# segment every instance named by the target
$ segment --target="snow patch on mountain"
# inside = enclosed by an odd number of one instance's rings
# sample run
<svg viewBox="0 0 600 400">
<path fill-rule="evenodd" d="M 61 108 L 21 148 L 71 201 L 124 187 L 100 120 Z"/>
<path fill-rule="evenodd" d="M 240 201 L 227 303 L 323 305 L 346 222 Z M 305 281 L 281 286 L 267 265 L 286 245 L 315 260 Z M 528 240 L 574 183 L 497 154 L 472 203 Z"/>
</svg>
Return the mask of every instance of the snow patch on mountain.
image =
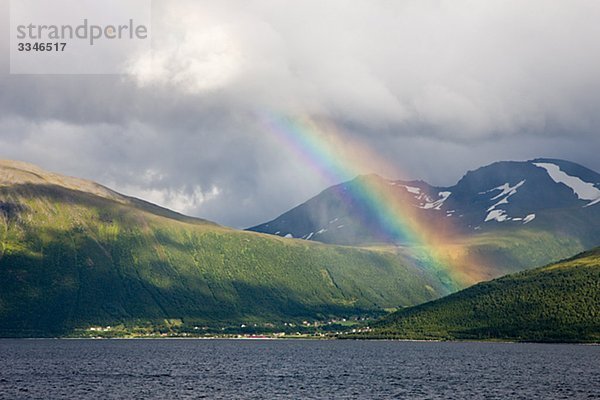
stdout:
<svg viewBox="0 0 600 400">
<path fill-rule="evenodd" d="M 496 203 L 487 209 L 488 212 L 493 210 L 498 206 L 502 204 L 508 204 L 508 196 L 507 196 Z"/>
<path fill-rule="evenodd" d="M 525 217 L 510 217 L 505 210 L 497 209 L 498 206 L 509 203 L 509 198 L 518 192 L 516 190 L 525 184 L 526 180 L 522 180 L 512 187 L 508 182 L 483 192 L 477 193 L 481 195 L 500 190 L 500 192 L 489 200 L 499 200 L 486 210 L 487 214 L 483 222 L 493 221 L 494 220 L 498 222 L 513 221 L 523 221 L 523 224 L 530 222 L 535 216 L 535 214 L 530 214 Z"/>
<path fill-rule="evenodd" d="M 493 210 L 498 206 L 502 204 L 508 204 L 508 198 L 513 195 L 517 193 L 517 189 L 525 183 L 524 179 L 514 186 L 510 186 L 510 184 L 506 183 L 502 185 L 489 190 L 482 193 L 488 193 L 497 190 L 502 191 L 497 195 L 491 198 L 491 200 L 496 200 L 502 197 L 500 200 L 486 210 L 489 212 Z"/>
<path fill-rule="evenodd" d="M 545 169 L 551 179 L 557 183 L 561 183 L 572 189 L 575 194 L 579 199 L 591 201 L 585 206 L 590 206 L 600 202 L 600 190 L 592 183 L 586 182 L 578 177 L 569 175 L 560 169 L 558 165 L 550 163 L 533 163 L 533 165 Z"/>
<path fill-rule="evenodd" d="M 418 207 L 424 209 L 431 209 L 440 210 L 444 202 L 449 198 L 452 193 L 452 192 L 448 191 L 438 192 L 439 199 L 435 201 L 433 201 L 428 196 L 427 198 L 427 202 Z"/>
<path fill-rule="evenodd" d="M 402 186 L 410 193 L 414 194 L 418 194 L 417 195 L 421 193 L 421 189 L 420 188 L 406 185 L 400 185 Z"/>
<path fill-rule="evenodd" d="M 584 207 L 588 207 L 598 203 L 600 203 L 600 198 L 597 199 L 591 202 L 584 206 Z"/>
<path fill-rule="evenodd" d="M 293 238 L 293 235 L 290 233 L 289 233 L 285 235 L 284 238 Z"/>
<path fill-rule="evenodd" d="M 501 190 L 501 193 L 500 193 L 492 198 L 491 199 L 491 200 L 495 200 L 505 195 L 510 196 L 516 193 L 518 188 L 524 184 L 526 180 L 523 180 L 514 186 L 512 188 L 509 183 L 506 183 L 491 190 L 489 191 L 497 190 Z"/>
<path fill-rule="evenodd" d="M 490 220 L 495 220 L 499 222 L 503 222 L 510 219 L 504 210 L 499 209 L 497 210 L 493 210 L 488 213 L 484 221 L 485 222 L 492 221 Z"/>
<path fill-rule="evenodd" d="M 498 222 L 513 221 L 522 221 L 523 224 L 526 224 L 532 221 L 537 216 L 533 213 L 529 214 L 525 217 L 509 217 L 505 210 L 499 209 L 495 209 L 488 212 L 483 222 L 488 222 L 494 220 Z"/>
</svg>

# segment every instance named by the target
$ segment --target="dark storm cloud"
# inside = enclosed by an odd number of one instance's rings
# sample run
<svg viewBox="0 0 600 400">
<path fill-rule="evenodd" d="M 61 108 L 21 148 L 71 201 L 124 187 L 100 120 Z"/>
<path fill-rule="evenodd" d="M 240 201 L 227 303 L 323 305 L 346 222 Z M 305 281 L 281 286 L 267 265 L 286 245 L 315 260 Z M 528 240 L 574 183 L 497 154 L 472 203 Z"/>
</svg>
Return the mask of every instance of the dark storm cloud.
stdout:
<svg viewBox="0 0 600 400">
<path fill-rule="evenodd" d="M 26 160 L 60 172 L 92 178 L 129 194 L 136 195 L 185 212 L 237 227 L 262 222 L 317 193 L 328 184 L 256 122 L 255 112 L 267 110 L 283 114 L 313 115 L 331 120 L 396 166 L 393 171 L 374 171 L 394 177 L 421 178 L 438 185 L 453 184 L 465 171 L 500 159 L 525 159 L 540 156 L 567 158 L 599 171 L 600 71 L 600 3 L 593 1 L 550 2 L 546 1 L 326 1 L 281 2 L 268 0 L 244 2 L 153 2 L 153 54 L 135 54 L 124 76 L 42 76 L 8 75 L 7 42 L 1 42 L 0 111 L 0 157 Z M 2 18 L 7 19 L 7 1 L 2 1 Z M 2 21 L 2 37 L 6 38 L 8 21 Z"/>
</svg>

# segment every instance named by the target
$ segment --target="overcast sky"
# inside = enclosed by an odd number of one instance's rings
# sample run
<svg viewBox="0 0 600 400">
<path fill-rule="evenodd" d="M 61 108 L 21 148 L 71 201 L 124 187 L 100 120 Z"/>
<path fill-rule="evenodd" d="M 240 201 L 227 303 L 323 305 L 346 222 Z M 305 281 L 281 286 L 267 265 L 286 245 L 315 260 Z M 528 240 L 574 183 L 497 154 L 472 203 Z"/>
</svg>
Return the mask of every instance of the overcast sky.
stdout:
<svg viewBox="0 0 600 400">
<path fill-rule="evenodd" d="M 245 227 L 269 220 L 331 185 L 255 121 L 258 110 L 284 115 L 305 115 L 328 119 L 393 165 L 393 170 L 375 171 L 393 178 L 423 179 L 435 185 L 453 185 L 466 171 L 497 160 L 519 160 L 543 156 L 570 159 L 600 172 L 600 0 L 378 1 L 374 0 L 232 1 L 153 1 L 153 69 L 147 54 L 132 58 L 127 75 L 99 76 L 10 75 L 8 51 L 8 1 L 0 0 L 0 34 L 0 158 L 28 161 L 54 171 L 95 180 L 126 194 L 137 196 L 177 210 L 234 227 Z"/>
</svg>

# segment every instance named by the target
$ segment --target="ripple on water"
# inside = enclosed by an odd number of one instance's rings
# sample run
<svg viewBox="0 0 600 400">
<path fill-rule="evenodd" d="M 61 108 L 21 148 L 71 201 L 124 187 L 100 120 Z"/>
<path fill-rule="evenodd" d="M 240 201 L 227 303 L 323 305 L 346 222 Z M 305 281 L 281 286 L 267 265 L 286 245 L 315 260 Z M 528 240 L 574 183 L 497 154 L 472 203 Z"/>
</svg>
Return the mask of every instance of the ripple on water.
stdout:
<svg viewBox="0 0 600 400">
<path fill-rule="evenodd" d="M 464 399 L 507 399 L 600 398 L 600 375 L 597 367 L 600 356 L 600 346 L 488 343 L 454 343 L 331 341 L 139 340 L 0 340 L 0 399 L 74 399 L 79 398 L 130 399 L 229 399 L 244 398 L 314 399 L 321 398 L 350 399 L 393 398 Z"/>
</svg>

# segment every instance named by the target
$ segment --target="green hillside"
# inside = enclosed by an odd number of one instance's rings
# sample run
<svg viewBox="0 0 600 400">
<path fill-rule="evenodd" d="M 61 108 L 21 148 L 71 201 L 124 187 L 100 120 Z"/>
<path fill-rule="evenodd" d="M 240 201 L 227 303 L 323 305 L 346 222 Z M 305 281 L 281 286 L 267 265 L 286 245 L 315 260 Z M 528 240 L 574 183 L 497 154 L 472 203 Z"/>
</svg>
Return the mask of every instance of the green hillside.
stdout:
<svg viewBox="0 0 600 400">
<path fill-rule="evenodd" d="M 561 262 L 537 269 L 509 275 L 492 281 L 479 284 L 441 299 L 397 312 L 383 319 L 374 329 L 373 336 L 413 339 L 496 339 L 538 341 L 600 341 L 600 246 L 593 250 Z"/>
<path fill-rule="evenodd" d="M 123 196 L 92 182 L 56 175 L 27 164 L 0 161 L 0 336 L 38 336 L 64 334 L 95 325 L 123 324 L 133 326 L 172 323 L 188 325 L 252 322 L 300 321 L 306 319 L 324 319 L 339 316 L 382 313 L 385 308 L 418 304 L 448 293 L 455 288 L 445 286 L 446 277 L 412 264 L 400 253 L 326 245 L 228 229 L 203 220 L 187 217 L 139 200 Z"/>
</svg>

